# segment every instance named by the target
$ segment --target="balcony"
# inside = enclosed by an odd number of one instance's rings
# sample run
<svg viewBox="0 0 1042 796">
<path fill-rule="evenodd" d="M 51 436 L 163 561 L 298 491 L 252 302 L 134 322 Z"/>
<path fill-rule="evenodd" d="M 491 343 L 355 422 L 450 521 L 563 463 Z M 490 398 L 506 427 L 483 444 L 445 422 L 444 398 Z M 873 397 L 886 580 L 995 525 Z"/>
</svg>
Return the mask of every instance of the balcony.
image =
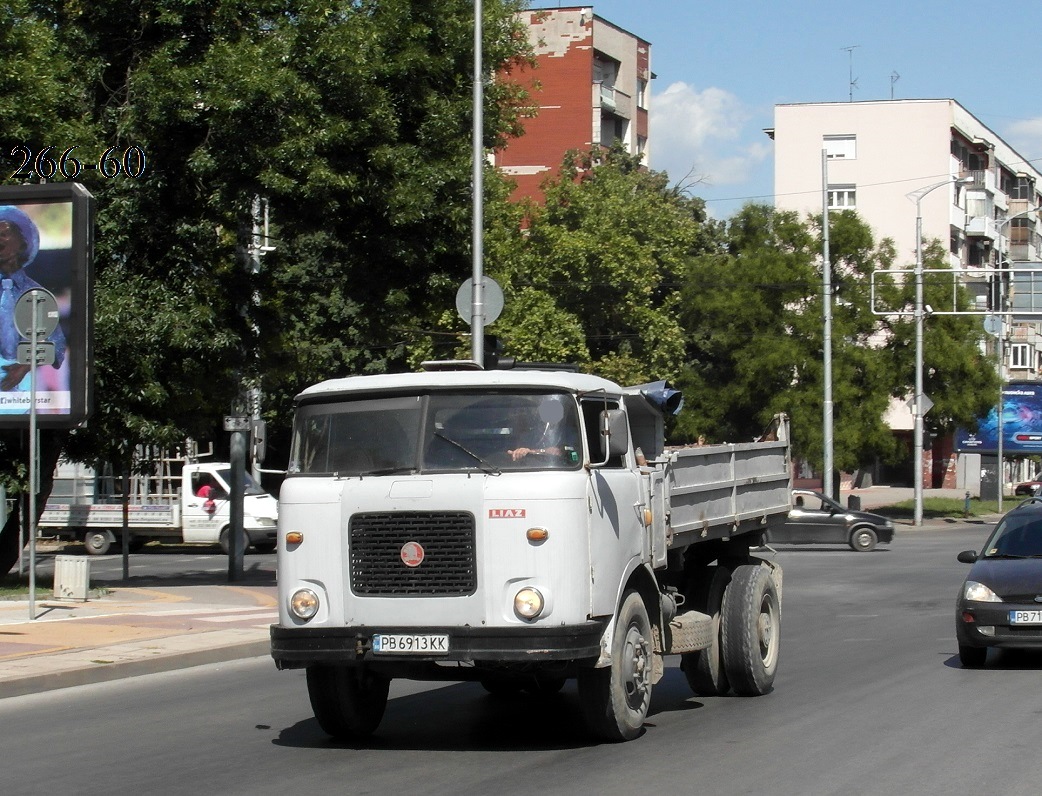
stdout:
<svg viewBox="0 0 1042 796">
<path fill-rule="evenodd" d="M 994 195 L 997 185 L 995 172 L 989 169 L 975 169 L 967 172 L 966 175 L 973 178 L 973 182 L 967 186 L 967 190 L 982 189 Z"/>
<path fill-rule="evenodd" d="M 601 82 L 599 88 L 600 106 L 602 110 L 628 120 L 632 119 L 634 104 L 632 96 L 611 85 Z"/>
<path fill-rule="evenodd" d="M 967 216 L 965 232 L 968 237 L 982 237 L 994 240 L 998 237 L 998 226 L 995 220 L 989 216 L 981 215 Z"/>
</svg>

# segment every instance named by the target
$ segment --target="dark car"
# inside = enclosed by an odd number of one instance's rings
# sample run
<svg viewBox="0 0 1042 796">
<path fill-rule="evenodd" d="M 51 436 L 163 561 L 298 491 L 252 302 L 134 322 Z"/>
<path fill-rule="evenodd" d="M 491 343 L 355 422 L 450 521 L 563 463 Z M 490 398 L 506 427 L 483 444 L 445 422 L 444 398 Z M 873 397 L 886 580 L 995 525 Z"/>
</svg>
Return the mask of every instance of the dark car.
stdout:
<svg viewBox="0 0 1042 796">
<path fill-rule="evenodd" d="M 894 535 L 893 521 L 880 515 L 845 508 L 839 503 L 815 491 L 798 489 L 793 491 L 793 506 L 784 522 L 771 528 L 766 535 L 766 541 L 771 542 L 799 544 L 847 544 L 855 551 L 866 552 L 874 549 L 878 543 L 890 543 Z"/>
<path fill-rule="evenodd" d="M 1004 515 L 986 542 L 981 553 L 971 550 L 958 553 L 958 561 L 973 565 L 959 593 L 956 612 L 956 628 L 960 661 L 964 667 L 976 668 L 984 665 L 988 648 L 1042 648 L 1042 498 L 1033 497 L 1024 501 Z"/>
</svg>

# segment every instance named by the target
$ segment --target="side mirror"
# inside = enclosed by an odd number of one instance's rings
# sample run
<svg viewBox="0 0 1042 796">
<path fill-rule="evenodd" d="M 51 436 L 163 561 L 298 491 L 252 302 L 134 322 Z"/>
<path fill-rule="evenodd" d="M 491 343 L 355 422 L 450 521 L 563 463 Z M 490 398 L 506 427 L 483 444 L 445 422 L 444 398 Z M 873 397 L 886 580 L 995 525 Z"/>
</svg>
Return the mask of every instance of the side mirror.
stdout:
<svg viewBox="0 0 1042 796">
<path fill-rule="evenodd" d="M 602 448 L 605 452 L 604 460 L 597 462 L 592 462 L 592 466 L 605 466 L 612 458 L 623 455 L 627 452 L 629 444 L 628 428 L 626 414 L 622 409 L 607 409 L 600 413 L 599 433 L 602 441 Z"/>
<path fill-rule="evenodd" d="M 971 550 L 966 550 L 961 552 L 957 556 L 957 560 L 962 563 L 967 564 L 972 564 L 976 562 L 978 558 L 978 555 L 977 551 Z"/>
</svg>

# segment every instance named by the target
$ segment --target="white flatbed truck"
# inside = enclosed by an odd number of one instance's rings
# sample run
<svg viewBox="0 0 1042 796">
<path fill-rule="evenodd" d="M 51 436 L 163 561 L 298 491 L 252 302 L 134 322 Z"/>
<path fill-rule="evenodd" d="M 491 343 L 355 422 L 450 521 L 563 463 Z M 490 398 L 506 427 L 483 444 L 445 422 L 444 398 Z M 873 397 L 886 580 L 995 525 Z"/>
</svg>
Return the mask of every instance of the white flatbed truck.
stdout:
<svg viewBox="0 0 1042 796">
<path fill-rule="evenodd" d="M 231 466 L 227 463 L 207 462 L 181 464 L 177 473 L 160 476 L 135 475 L 130 478 L 130 500 L 127 507 L 127 524 L 132 551 L 149 542 L 219 544 L 227 555 L 229 547 Z M 83 542 L 89 555 L 104 555 L 121 542 L 123 523 L 123 497 L 119 490 L 121 479 L 97 475 L 93 469 L 69 463 L 60 463 L 55 475 L 54 488 L 38 524 L 40 535 Z M 243 512 L 243 551 L 252 545 L 259 551 L 268 552 L 275 549 L 278 511 L 276 499 L 257 485 L 247 473 Z M 196 494 L 204 483 L 212 490 L 209 500 Z"/>
<path fill-rule="evenodd" d="M 595 376 L 550 370 L 464 370 L 353 377 L 322 382 L 297 396 L 289 471 L 280 493 L 278 561 L 279 622 L 271 627 L 271 653 L 279 669 L 305 668 L 310 702 L 322 729 L 338 739 L 357 739 L 374 732 L 382 718 L 392 678 L 480 681 L 488 691 L 555 691 L 576 677 L 585 720 L 596 736 L 625 741 L 641 734 L 654 684 L 663 674 L 663 656 L 680 653 L 685 676 L 697 694 L 761 695 L 771 690 L 779 660 L 782 572 L 777 565 L 752 554 L 766 528 L 783 520 L 790 508 L 791 464 L 787 420 L 780 415 L 768 441 L 665 449 L 663 405 L 677 398 L 653 385 L 625 388 Z"/>
</svg>

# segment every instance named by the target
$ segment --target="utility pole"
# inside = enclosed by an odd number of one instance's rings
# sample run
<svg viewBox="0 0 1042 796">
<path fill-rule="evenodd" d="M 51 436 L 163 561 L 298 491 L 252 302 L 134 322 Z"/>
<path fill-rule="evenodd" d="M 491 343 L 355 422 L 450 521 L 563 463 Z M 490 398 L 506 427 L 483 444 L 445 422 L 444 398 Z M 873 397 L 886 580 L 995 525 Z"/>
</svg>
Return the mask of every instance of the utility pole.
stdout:
<svg viewBox="0 0 1042 796">
<path fill-rule="evenodd" d="M 472 174 L 472 274 L 471 325 L 472 359 L 479 367 L 483 367 L 484 357 L 484 315 L 483 242 L 483 171 L 484 159 L 483 136 L 483 65 L 482 61 L 483 37 L 483 9 L 482 0 L 474 0 L 474 33 L 473 42 L 474 58 L 473 81 Z"/>
<path fill-rule="evenodd" d="M 275 250 L 274 246 L 269 245 L 269 208 L 267 200 L 255 195 L 251 205 L 252 227 L 251 243 L 248 251 L 249 271 L 251 277 L 255 277 L 261 272 L 261 258 L 269 252 Z M 255 375 L 249 379 L 246 387 L 248 407 L 250 413 L 253 439 L 262 441 L 266 435 L 261 413 L 263 397 L 259 376 Z M 260 484 L 261 474 L 258 453 L 260 445 L 250 445 L 249 456 L 251 476 L 256 483 Z M 261 300 L 260 291 L 254 290 L 252 301 L 254 309 L 259 308 Z M 259 338 L 259 329 L 253 320 L 251 326 L 255 338 Z"/>
<path fill-rule="evenodd" d="M 833 491 L 833 473 L 834 469 L 833 454 L 834 441 L 833 426 L 832 367 L 832 295 L 828 201 L 828 156 L 827 149 L 822 149 L 822 194 L 823 214 L 822 229 L 823 249 L 822 253 L 823 303 L 823 387 L 824 391 L 823 408 L 823 493 L 827 497 L 835 499 L 839 497 Z"/>
</svg>

